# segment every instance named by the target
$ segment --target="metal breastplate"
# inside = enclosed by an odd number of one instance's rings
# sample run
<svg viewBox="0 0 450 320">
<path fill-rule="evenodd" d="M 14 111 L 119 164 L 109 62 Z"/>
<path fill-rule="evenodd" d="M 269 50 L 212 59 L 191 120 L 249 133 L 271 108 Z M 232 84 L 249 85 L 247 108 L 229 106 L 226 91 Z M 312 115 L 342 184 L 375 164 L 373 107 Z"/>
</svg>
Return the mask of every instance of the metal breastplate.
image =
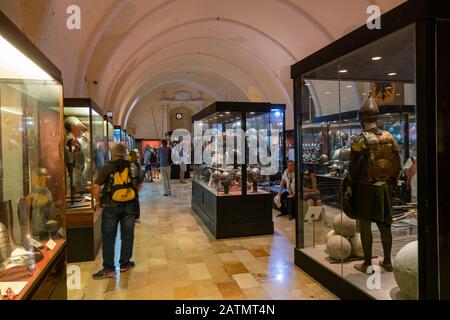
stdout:
<svg viewBox="0 0 450 320">
<path fill-rule="evenodd" d="M 369 156 L 367 169 L 369 182 L 379 181 L 384 182 L 389 180 L 390 178 L 397 177 L 400 171 L 400 163 L 397 154 L 397 148 L 394 140 L 392 136 L 389 132 L 383 131 L 380 135 L 370 132 L 364 132 L 363 135 L 369 152 Z"/>
</svg>

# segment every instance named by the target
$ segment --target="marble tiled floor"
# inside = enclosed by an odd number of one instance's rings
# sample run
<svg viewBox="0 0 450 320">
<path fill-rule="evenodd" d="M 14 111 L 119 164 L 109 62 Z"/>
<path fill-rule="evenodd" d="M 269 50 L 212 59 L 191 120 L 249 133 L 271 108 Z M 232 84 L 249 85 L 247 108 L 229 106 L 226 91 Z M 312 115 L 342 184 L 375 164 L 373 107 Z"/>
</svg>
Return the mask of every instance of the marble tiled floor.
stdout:
<svg viewBox="0 0 450 320">
<path fill-rule="evenodd" d="M 293 264 L 294 222 L 284 218 L 275 219 L 275 235 L 266 236 L 216 240 L 205 227 L 193 214 L 190 208 L 191 196 L 191 189 L 189 184 L 182 185 L 174 181 L 172 188 L 173 197 L 162 197 L 161 182 L 146 184 L 141 193 L 141 212 L 142 224 L 136 225 L 134 256 L 136 268 L 125 274 L 118 274 L 117 279 L 110 279 L 95 281 L 91 279 L 91 274 L 101 269 L 101 251 L 95 261 L 75 264 L 81 268 L 81 289 L 69 289 L 69 299 L 77 300 L 114 299 L 337 299 L 332 294 Z"/>
</svg>

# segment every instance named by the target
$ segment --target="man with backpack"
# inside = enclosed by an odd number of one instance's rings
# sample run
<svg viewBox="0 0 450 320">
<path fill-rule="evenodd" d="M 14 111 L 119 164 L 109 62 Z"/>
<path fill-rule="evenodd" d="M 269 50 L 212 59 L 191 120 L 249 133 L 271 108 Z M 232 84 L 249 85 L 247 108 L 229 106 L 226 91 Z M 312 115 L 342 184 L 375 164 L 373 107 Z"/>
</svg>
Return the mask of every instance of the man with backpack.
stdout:
<svg viewBox="0 0 450 320">
<path fill-rule="evenodd" d="M 94 280 L 98 280 L 115 277 L 114 253 L 114 249 L 119 221 L 121 228 L 121 237 L 120 272 L 126 272 L 135 267 L 135 263 L 131 259 L 133 250 L 135 215 L 135 202 L 137 198 L 137 194 L 144 179 L 144 175 L 141 170 L 135 170 L 129 161 L 125 160 L 127 153 L 126 147 L 122 143 L 117 143 L 112 146 L 111 152 L 113 160 L 103 165 L 97 173 L 95 181 L 93 185 L 93 190 L 96 202 L 96 209 L 103 207 L 102 219 L 103 261 L 103 269 L 92 275 Z"/>
</svg>

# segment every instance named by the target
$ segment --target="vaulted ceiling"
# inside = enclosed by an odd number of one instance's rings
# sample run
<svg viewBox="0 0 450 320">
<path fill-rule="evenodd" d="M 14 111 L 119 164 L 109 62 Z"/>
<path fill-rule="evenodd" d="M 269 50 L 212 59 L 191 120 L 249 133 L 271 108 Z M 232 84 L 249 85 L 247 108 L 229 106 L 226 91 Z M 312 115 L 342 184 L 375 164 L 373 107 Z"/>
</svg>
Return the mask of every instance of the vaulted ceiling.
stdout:
<svg viewBox="0 0 450 320">
<path fill-rule="evenodd" d="M 169 91 L 177 87 L 191 88 L 193 92 L 202 92 L 216 100 L 245 101 L 267 101 L 286 104 L 288 109 L 288 128 L 292 128 L 292 110 L 293 100 L 290 68 L 292 64 L 363 24 L 367 19 L 366 8 L 372 4 L 379 5 L 383 13 L 400 4 L 405 0 L 94 0 L 0 0 L 0 9 L 14 21 L 63 72 L 65 97 L 92 97 L 105 111 L 113 111 L 115 124 L 125 125 L 132 111 L 146 95 L 158 97 L 157 92 Z M 81 30 L 69 30 L 66 26 L 67 8 L 74 3 L 81 8 Z"/>
</svg>

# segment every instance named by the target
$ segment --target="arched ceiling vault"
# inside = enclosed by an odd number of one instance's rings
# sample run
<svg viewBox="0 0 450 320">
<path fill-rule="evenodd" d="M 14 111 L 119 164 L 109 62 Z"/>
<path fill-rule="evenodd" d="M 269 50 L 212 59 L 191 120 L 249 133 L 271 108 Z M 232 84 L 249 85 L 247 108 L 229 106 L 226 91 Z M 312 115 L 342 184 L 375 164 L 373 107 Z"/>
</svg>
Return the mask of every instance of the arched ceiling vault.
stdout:
<svg viewBox="0 0 450 320">
<path fill-rule="evenodd" d="M 0 7 L 49 57 L 63 71 L 65 96 L 91 96 L 105 111 L 112 110 L 116 124 L 124 124 L 145 96 L 158 97 L 158 92 L 182 85 L 206 93 L 214 99 L 245 100 L 249 101 L 265 99 L 275 103 L 284 103 L 288 106 L 287 127 L 292 129 L 292 84 L 289 71 L 292 64 L 363 24 L 367 18 L 366 8 L 375 3 L 385 12 L 402 3 L 404 0 L 229 0 L 54 0 L 19 0 L 15 2 L 0 2 Z M 65 24 L 67 17 L 66 8 L 74 3 L 80 6 L 82 17 L 82 30 L 68 30 Z"/>
</svg>

